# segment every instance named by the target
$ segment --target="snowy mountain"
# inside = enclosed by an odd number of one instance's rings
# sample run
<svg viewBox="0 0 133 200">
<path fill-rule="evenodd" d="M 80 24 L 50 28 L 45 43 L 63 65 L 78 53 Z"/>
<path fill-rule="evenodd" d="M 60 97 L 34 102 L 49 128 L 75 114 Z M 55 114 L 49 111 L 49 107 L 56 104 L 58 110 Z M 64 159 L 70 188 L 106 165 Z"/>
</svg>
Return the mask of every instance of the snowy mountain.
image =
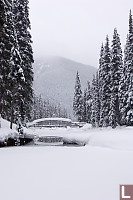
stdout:
<svg viewBox="0 0 133 200">
<path fill-rule="evenodd" d="M 35 93 L 37 94 L 41 94 L 44 99 L 48 99 L 52 102 L 59 104 L 64 108 L 66 108 L 70 114 L 71 116 L 72 114 L 72 106 L 74 91 L 75 82 L 76 74 L 77 70 L 78 70 L 80 77 L 82 88 L 82 90 L 84 90 L 87 84 L 86 84 L 88 80 L 92 80 L 93 73 L 94 75 L 96 71 L 96 68 L 91 66 L 86 65 L 67 59 L 62 57 L 44 56 L 44 57 L 40 59 L 36 59 L 33 67 L 34 69 L 34 85 Z"/>
</svg>

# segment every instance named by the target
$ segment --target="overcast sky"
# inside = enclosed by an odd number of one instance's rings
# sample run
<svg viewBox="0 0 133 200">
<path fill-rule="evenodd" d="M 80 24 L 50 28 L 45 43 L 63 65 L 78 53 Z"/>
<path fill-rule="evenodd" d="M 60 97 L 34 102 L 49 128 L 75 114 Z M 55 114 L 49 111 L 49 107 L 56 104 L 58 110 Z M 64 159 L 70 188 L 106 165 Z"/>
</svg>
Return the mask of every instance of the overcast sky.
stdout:
<svg viewBox="0 0 133 200">
<path fill-rule="evenodd" d="M 133 0 L 30 0 L 30 11 L 31 31 L 33 42 L 34 57 L 46 55 L 54 55 L 61 56 L 87 64 L 97 67 L 98 65 L 99 54 L 102 42 L 105 42 L 106 35 L 108 34 L 111 42 L 114 28 L 117 27 L 121 39 L 122 47 L 124 47 L 128 30 L 128 24 L 129 10 L 133 8 Z"/>
</svg>

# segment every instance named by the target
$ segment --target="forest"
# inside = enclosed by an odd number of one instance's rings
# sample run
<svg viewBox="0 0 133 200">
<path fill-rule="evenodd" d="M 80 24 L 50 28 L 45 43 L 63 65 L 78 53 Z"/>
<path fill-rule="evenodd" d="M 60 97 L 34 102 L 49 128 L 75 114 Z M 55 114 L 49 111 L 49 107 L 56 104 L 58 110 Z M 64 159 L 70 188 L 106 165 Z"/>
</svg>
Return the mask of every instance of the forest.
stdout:
<svg viewBox="0 0 133 200">
<path fill-rule="evenodd" d="M 49 101 L 44 99 L 40 96 L 34 95 L 33 86 L 33 81 L 34 77 L 32 65 L 34 61 L 33 57 L 32 42 L 30 31 L 31 27 L 29 17 L 29 13 L 28 0 L 0 0 L 0 117 L 10 121 L 10 129 L 13 123 L 22 122 L 23 126 L 27 122 L 38 118 L 47 117 L 68 117 L 69 113 L 59 105 L 53 104 Z M 131 11 L 130 9 L 129 18 L 129 30 L 126 41 L 124 53 L 122 51 L 120 37 L 116 28 L 114 30 L 112 42 L 110 46 L 108 36 L 106 36 L 105 44 L 102 44 L 100 53 L 99 66 L 97 72 L 93 77 L 92 84 L 88 81 L 86 90 L 82 92 L 79 74 L 77 71 L 76 78 L 75 89 L 73 103 L 73 109 L 74 115 L 77 121 L 91 123 L 93 127 L 106 127 L 110 126 L 113 128 L 124 125 L 129 126 L 133 126 L 133 20 Z"/>
<path fill-rule="evenodd" d="M 75 116 L 80 121 L 84 121 L 92 124 L 93 127 L 106 127 L 110 126 L 115 129 L 118 126 L 133 126 L 133 20 L 131 11 L 130 9 L 129 20 L 129 31 L 127 36 L 126 43 L 124 51 L 124 55 L 123 55 L 121 46 L 120 37 L 116 28 L 114 30 L 112 42 L 111 47 L 110 47 L 108 35 L 106 38 L 105 44 L 102 44 L 100 53 L 99 66 L 97 73 L 93 77 L 92 83 L 88 82 L 87 85 L 87 89 L 82 93 L 80 79 L 78 71 L 76 77 L 75 90 L 73 104 L 73 108 Z"/>
</svg>

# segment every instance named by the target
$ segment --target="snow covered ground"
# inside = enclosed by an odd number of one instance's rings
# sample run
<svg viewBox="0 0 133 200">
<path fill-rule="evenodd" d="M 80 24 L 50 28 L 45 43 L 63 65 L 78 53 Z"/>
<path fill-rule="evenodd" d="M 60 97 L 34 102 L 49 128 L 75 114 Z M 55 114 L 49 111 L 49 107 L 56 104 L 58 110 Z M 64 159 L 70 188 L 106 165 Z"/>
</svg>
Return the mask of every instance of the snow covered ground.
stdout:
<svg viewBox="0 0 133 200">
<path fill-rule="evenodd" d="M 80 147 L 56 146 L 30 146 L 16 147 L 0 148 L 0 170 L 1 174 L 0 189 L 0 198 L 6 200 L 61 200 L 119 200 L 119 184 L 133 184 L 133 128 L 118 128 L 114 130 L 110 128 L 100 129 L 92 129 L 86 126 L 82 128 L 66 129 L 28 129 L 28 133 L 40 135 L 57 135 L 62 136 L 67 140 L 72 141 L 76 140 L 81 145 L 83 141 L 88 145 Z M 0 131 L 0 136 L 5 129 L 1 128 Z"/>
<path fill-rule="evenodd" d="M 80 145 L 85 144 L 86 144 L 89 146 L 105 147 L 115 149 L 125 150 L 129 150 L 133 151 L 133 127 L 119 127 L 115 129 L 109 128 L 91 128 L 91 126 L 89 125 L 85 125 L 84 127 L 80 128 L 52 128 L 54 129 L 48 128 L 43 128 L 39 129 L 35 128 L 26 129 L 25 132 L 31 134 L 33 134 L 41 136 L 50 136 L 48 135 L 55 136 L 62 136 L 66 142 L 74 142 Z"/>
</svg>

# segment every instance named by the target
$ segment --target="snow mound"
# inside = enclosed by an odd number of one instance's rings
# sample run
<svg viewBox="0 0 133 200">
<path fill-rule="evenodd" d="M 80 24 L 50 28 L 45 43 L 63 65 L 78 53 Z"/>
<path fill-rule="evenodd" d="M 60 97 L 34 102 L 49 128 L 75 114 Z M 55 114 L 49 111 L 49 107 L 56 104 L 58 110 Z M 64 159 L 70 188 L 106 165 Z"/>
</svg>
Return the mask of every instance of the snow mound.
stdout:
<svg viewBox="0 0 133 200">
<path fill-rule="evenodd" d="M 107 130 L 103 130 L 103 132 L 95 133 L 94 134 L 90 136 L 89 141 L 89 145 L 94 146 L 105 147 L 114 149 L 125 150 L 129 150 L 133 151 L 133 136 L 132 129 L 124 128 L 126 129 Z"/>
<path fill-rule="evenodd" d="M 119 127 L 115 129 L 110 128 L 91 128 L 90 124 L 86 124 L 84 127 L 80 128 L 40 128 L 42 129 L 37 128 L 29 129 L 25 129 L 25 132 L 36 135 L 41 136 L 49 136 L 47 135 L 59 136 L 63 137 L 64 144 L 65 143 L 70 144 L 74 144 L 92 146 L 106 148 L 116 149 L 121 150 L 128 150 L 133 151 L 133 127 Z"/>
<path fill-rule="evenodd" d="M 9 128 L 10 126 L 10 122 L 2 118 L 1 119 L 1 127 L 4 128 Z"/>
<path fill-rule="evenodd" d="M 92 128 L 92 124 L 87 123 L 80 129 L 85 130 L 87 130 L 91 128 Z"/>
<path fill-rule="evenodd" d="M 1 117 L 1 121 L 0 136 L 0 140 L 4 140 L 4 138 L 11 134 L 14 134 L 12 133 L 16 132 L 16 126 L 17 125 L 13 124 L 13 129 L 10 129 L 10 122 L 2 118 Z"/>
</svg>

